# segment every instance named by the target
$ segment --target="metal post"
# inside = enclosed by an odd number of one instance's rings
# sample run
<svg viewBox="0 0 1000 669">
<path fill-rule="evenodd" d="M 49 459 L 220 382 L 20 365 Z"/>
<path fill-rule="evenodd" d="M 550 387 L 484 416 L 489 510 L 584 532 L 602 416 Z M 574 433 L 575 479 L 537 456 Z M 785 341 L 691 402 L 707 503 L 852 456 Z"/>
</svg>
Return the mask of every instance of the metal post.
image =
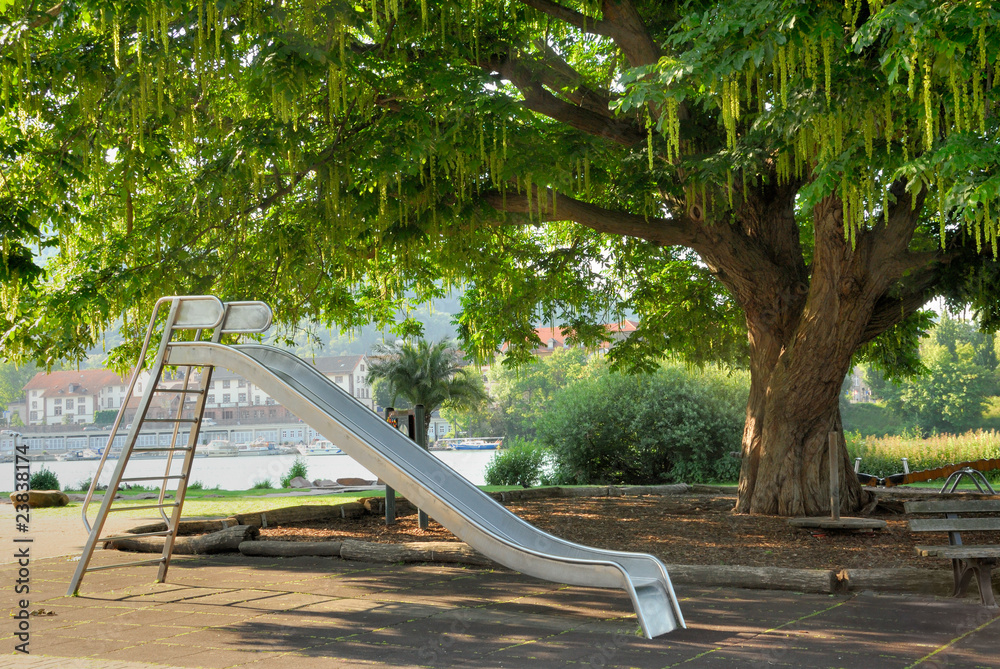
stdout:
<svg viewBox="0 0 1000 669">
<path fill-rule="evenodd" d="M 902 459 L 904 474 L 909 474 L 910 472 L 908 464 L 908 458 L 904 457 Z"/>
<path fill-rule="evenodd" d="M 427 451 L 426 434 L 424 430 L 425 416 L 425 407 L 421 404 L 416 404 L 414 408 L 413 417 L 413 423 L 415 428 L 417 445 Z M 429 518 L 426 512 L 422 510 L 418 510 L 418 527 L 421 529 L 427 529 L 429 524 Z"/>
<path fill-rule="evenodd" d="M 385 490 L 385 519 L 386 525 L 392 525 L 396 523 L 395 506 L 395 491 L 386 483 Z M 385 417 L 386 421 L 392 423 L 394 408 L 388 406 L 385 410 Z"/>
<path fill-rule="evenodd" d="M 831 502 L 831 516 L 833 520 L 840 521 L 840 500 L 839 477 L 839 466 L 838 433 L 835 431 L 830 431 L 829 437 L 830 490 Z"/>
<path fill-rule="evenodd" d="M 862 458 L 860 457 L 856 457 L 855 460 L 854 467 L 854 471 L 856 474 L 860 472 L 860 464 L 862 460 Z"/>
</svg>

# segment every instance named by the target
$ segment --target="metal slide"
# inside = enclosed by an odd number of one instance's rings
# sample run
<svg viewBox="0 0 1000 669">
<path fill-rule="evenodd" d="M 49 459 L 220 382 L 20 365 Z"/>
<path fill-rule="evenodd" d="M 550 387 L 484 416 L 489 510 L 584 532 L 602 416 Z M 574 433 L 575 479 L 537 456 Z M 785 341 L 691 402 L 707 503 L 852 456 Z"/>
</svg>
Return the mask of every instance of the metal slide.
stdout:
<svg viewBox="0 0 1000 669">
<path fill-rule="evenodd" d="M 213 342 L 173 342 L 165 352 L 165 365 L 224 367 L 248 379 L 302 419 L 465 542 L 493 560 L 520 572 L 550 581 L 585 586 L 623 589 L 629 594 L 644 634 L 650 639 L 686 625 L 664 564 L 651 555 L 602 550 L 571 543 L 543 532 L 513 514 L 430 453 L 422 449 L 304 361 L 283 350 L 263 345 L 229 346 Z"/>
</svg>

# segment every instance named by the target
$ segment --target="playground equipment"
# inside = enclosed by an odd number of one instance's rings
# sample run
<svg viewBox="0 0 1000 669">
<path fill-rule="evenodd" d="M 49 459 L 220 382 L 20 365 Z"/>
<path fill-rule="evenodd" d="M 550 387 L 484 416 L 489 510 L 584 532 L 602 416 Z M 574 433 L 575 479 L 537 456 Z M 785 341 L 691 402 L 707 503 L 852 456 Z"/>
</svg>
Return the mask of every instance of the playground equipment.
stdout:
<svg viewBox="0 0 1000 669">
<path fill-rule="evenodd" d="M 167 306 L 160 342 L 125 443 L 94 522 L 88 522 L 87 510 L 124 414 L 124 405 L 111 431 L 108 444 L 83 506 L 83 521 L 90 534 L 69 589 L 70 596 L 78 593 L 83 576 L 89 571 L 139 564 L 159 564 L 157 583 L 165 580 L 186 492 L 212 371 L 217 366 L 227 368 L 257 385 L 357 461 L 474 548 L 502 565 L 535 577 L 566 584 L 621 589 L 628 593 L 645 636 L 652 638 L 686 625 L 664 564 L 651 555 L 603 550 L 575 544 L 545 533 L 516 516 L 327 379 L 312 366 L 286 351 L 260 344 L 222 345 L 222 334 L 262 333 L 271 325 L 271 309 L 262 302 L 222 302 L 215 296 L 177 296 L 158 299 L 126 397 L 131 396 L 142 371 L 161 308 Z M 160 558 L 90 568 L 94 548 L 117 537 L 100 536 L 108 514 L 115 511 L 113 497 L 121 484 L 136 481 L 160 482 L 158 503 L 139 508 L 156 508 L 166 523 L 166 531 L 127 536 L 165 536 L 164 550 Z M 125 477 L 131 455 L 155 450 L 168 453 L 163 476 Z M 155 421 L 174 423 L 173 439 L 169 445 L 135 447 L 142 424 Z M 171 392 L 179 396 L 175 417 L 154 419 L 146 417 L 154 394 Z M 167 365 L 185 369 L 182 384 L 171 388 L 161 377 Z M 177 445 L 182 424 L 191 426 L 185 445 Z M 165 498 L 168 484 L 177 483 L 173 502 Z M 184 454 L 179 472 L 173 471 L 174 454 Z M 195 367 L 202 369 L 197 387 L 190 386 Z"/>
</svg>

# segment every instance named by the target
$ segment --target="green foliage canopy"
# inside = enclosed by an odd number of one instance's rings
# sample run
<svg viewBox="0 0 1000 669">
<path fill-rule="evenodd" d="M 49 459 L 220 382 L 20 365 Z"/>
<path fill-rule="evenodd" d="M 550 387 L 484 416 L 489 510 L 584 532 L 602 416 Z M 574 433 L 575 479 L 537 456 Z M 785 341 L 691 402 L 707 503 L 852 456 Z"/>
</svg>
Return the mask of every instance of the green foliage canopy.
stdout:
<svg viewBox="0 0 1000 669">
<path fill-rule="evenodd" d="M 889 283 L 867 340 L 913 315 L 929 294 L 944 292 L 974 304 L 990 327 L 1000 324 L 996 264 L 979 253 L 996 255 L 1000 192 L 996 65 L 1000 47 L 1000 9 L 985 0 L 956 3 L 916 0 L 666 2 L 638 0 L 357 1 L 61 2 L 45 8 L 26 0 L 0 1 L 0 272 L 0 323 L 5 353 L 48 361 L 81 356 L 120 315 L 126 336 L 141 330 L 147 308 L 160 294 L 213 292 L 227 298 L 266 298 L 286 324 L 306 316 L 349 329 L 372 320 L 385 325 L 409 301 L 429 301 L 457 282 L 469 282 L 460 326 L 466 350 L 486 356 L 509 340 L 509 361 L 525 361 L 531 353 L 535 317 L 551 318 L 589 342 L 602 334 L 595 325 L 634 310 L 644 315 L 642 330 L 616 353 L 618 363 L 639 365 L 668 346 L 697 359 L 745 357 L 744 317 L 759 317 L 748 271 L 791 254 L 807 268 L 814 261 L 815 206 L 832 198 L 842 204 L 843 232 L 854 246 L 892 227 L 894 212 L 917 208 L 919 225 L 905 245 L 914 254 Z M 761 226 L 778 201 L 797 204 L 791 229 Z M 420 334 L 420 324 L 407 318 L 396 329 L 400 335 Z M 42 266 L 35 249 L 56 253 Z M 752 253 L 728 253 L 747 243 Z"/>
</svg>

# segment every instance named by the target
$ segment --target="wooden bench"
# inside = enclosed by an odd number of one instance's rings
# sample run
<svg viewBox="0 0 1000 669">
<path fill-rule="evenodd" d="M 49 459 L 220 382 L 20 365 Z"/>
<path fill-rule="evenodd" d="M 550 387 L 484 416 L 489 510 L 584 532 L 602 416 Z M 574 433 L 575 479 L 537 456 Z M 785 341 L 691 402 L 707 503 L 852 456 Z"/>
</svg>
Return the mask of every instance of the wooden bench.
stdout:
<svg viewBox="0 0 1000 669">
<path fill-rule="evenodd" d="M 982 604 L 991 607 L 998 607 L 992 588 L 991 569 L 1000 563 L 1000 544 L 984 545 L 969 545 L 962 542 L 961 532 L 1000 531 L 1000 500 L 936 500 L 906 502 L 904 507 L 907 514 L 917 515 L 930 514 L 944 515 L 944 518 L 917 518 L 909 520 L 909 529 L 914 532 L 947 532 L 950 540 L 949 545 L 932 546 L 916 545 L 917 554 L 924 556 L 951 559 L 953 564 L 955 587 L 952 596 L 959 598 L 974 576 L 978 586 Z M 966 516 L 976 514 L 975 518 Z"/>
</svg>

